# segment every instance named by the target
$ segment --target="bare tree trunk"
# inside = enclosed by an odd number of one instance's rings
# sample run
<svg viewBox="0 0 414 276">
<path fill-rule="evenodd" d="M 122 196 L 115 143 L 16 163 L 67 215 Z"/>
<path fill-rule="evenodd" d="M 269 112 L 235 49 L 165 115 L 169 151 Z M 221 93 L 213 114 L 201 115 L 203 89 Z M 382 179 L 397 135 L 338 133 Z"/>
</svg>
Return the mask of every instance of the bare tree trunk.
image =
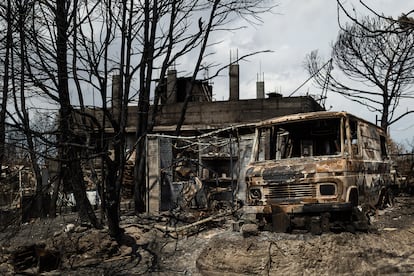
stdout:
<svg viewBox="0 0 414 276">
<path fill-rule="evenodd" d="M 105 180 L 105 205 L 110 235 L 118 239 L 122 236 L 122 230 L 119 225 L 120 219 L 120 195 L 125 167 L 125 154 L 126 134 L 125 130 L 128 116 L 128 104 L 131 81 L 130 69 L 132 44 L 132 29 L 133 7 L 134 1 L 129 2 L 129 9 L 127 6 L 128 2 L 124 1 L 122 4 L 122 22 L 121 26 L 122 34 L 121 51 L 120 74 L 121 81 L 118 83 L 122 86 L 118 88 L 120 93 L 118 96 L 121 103 L 119 112 L 112 114 L 114 118 L 118 135 L 114 139 L 112 143 L 114 152 L 114 157 L 112 161 L 109 157 L 105 158 L 107 174 Z"/>
<path fill-rule="evenodd" d="M 37 214 L 41 217 L 46 217 L 46 213 L 44 209 L 43 202 L 42 176 L 37 157 L 33 140 L 33 135 L 30 126 L 30 120 L 28 112 L 26 106 L 25 83 L 25 71 L 26 41 L 25 18 L 27 16 L 29 7 L 24 4 L 18 4 L 19 13 L 18 17 L 19 27 L 20 51 L 20 107 L 22 113 L 18 112 L 19 108 L 15 108 L 21 120 L 22 124 L 23 131 L 25 135 L 28 147 L 29 154 L 30 158 L 31 166 L 35 176 L 36 182 L 36 193 L 35 198 L 36 208 Z"/>
<path fill-rule="evenodd" d="M 96 227 L 100 227 L 91 205 L 86 196 L 86 190 L 82 175 L 82 170 L 80 164 L 80 153 L 78 148 L 72 147 L 69 144 L 74 141 L 74 137 L 70 129 L 72 117 L 72 108 L 70 101 L 68 83 L 67 54 L 68 33 L 67 10 L 66 3 L 68 2 L 64 0 L 56 0 L 56 12 L 55 16 L 57 31 L 57 39 L 56 44 L 57 54 L 56 61 L 58 72 L 58 90 L 60 107 L 59 112 L 59 125 L 60 129 L 59 142 L 60 149 L 59 150 L 64 175 L 72 187 L 81 220 L 88 221 Z"/>
<path fill-rule="evenodd" d="M 10 52 L 12 45 L 12 30 L 11 7 L 11 1 L 7 0 L 7 4 L 6 19 L 7 23 L 6 44 L 6 49 L 4 60 L 4 70 L 3 81 L 2 98 L 0 114 L 0 175 L 2 171 L 2 166 L 4 162 L 5 157 L 4 152 L 5 154 L 5 143 L 6 141 L 5 136 L 6 132 L 5 128 L 6 112 L 8 96 L 9 88 L 8 90 L 9 80 L 9 62 Z"/>
<path fill-rule="evenodd" d="M 204 53 L 206 49 L 210 33 L 213 27 L 213 23 L 220 0 L 214 0 L 214 2 L 210 12 L 209 22 L 206 28 L 202 44 L 200 50 L 198 58 L 193 74 L 191 81 L 190 87 L 187 92 L 186 95 L 179 120 L 177 123 L 175 135 L 180 136 L 181 128 L 185 120 L 185 116 L 188 104 L 191 98 L 195 80 L 198 73 L 200 69 L 201 63 L 203 59 Z M 202 29 L 200 21 L 200 29 Z"/>
<path fill-rule="evenodd" d="M 119 199 L 120 195 L 116 188 L 117 174 L 117 168 L 114 162 L 107 158 L 106 162 L 107 166 L 106 170 L 107 170 L 105 182 L 106 184 L 106 190 L 105 207 L 107 218 L 109 232 L 110 236 L 118 239 L 121 235 L 122 231 L 119 225 L 120 220 L 119 209 Z"/>
<path fill-rule="evenodd" d="M 136 136 L 139 141 L 136 150 L 136 160 L 134 170 L 134 177 L 135 181 L 134 190 L 134 195 L 135 211 L 139 213 L 145 212 L 146 208 L 145 202 L 146 188 L 145 166 L 146 162 L 146 145 L 144 137 L 147 133 L 148 129 L 148 120 L 150 88 L 152 78 L 154 51 L 154 47 L 156 32 L 156 28 L 158 20 L 158 1 L 152 1 L 152 18 L 151 15 L 150 1 L 146 0 L 144 10 L 144 40 L 143 51 L 140 67 L 140 87 L 138 109 L 138 121 Z"/>
<path fill-rule="evenodd" d="M 170 60 L 174 43 L 174 25 L 176 21 L 177 11 L 176 2 L 172 0 L 170 14 L 171 12 L 169 28 L 167 39 L 168 39 L 167 45 L 167 49 L 163 63 L 161 68 L 160 79 L 160 83 L 155 87 L 154 96 L 153 108 L 150 122 L 148 126 L 148 132 L 152 131 L 155 124 L 156 118 L 158 114 L 159 109 L 160 95 L 160 86 L 166 85 L 165 78 L 171 60 Z"/>
<path fill-rule="evenodd" d="M 145 201 L 146 195 L 146 172 L 145 168 L 146 160 L 146 148 L 145 139 L 140 139 L 137 146 L 137 150 L 136 161 L 134 169 L 134 178 L 135 182 L 134 193 L 134 197 L 135 211 L 138 213 L 142 213 L 146 211 L 146 205 Z"/>
<path fill-rule="evenodd" d="M 384 88 L 383 91 L 383 101 L 382 105 L 381 122 L 381 126 L 386 134 L 387 132 L 388 134 L 389 120 L 388 122 L 389 114 L 390 102 L 388 96 L 388 92 L 386 88 Z"/>
<path fill-rule="evenodd" d="M 62 182 L 59 176 L 61 175 L 60 172 L 61 168 L 60 170 L 59 168 L 58 177 L 53 178 L 54 180 L 52 184 L 53 190 L 52 188 L 52 192 L 51 199 L 49 209 L 49 216 L 50 218 L 54 218 L 56 217 L 57 209 L 57 203 L 59 192 L 61 185 Z"/>
</svg>

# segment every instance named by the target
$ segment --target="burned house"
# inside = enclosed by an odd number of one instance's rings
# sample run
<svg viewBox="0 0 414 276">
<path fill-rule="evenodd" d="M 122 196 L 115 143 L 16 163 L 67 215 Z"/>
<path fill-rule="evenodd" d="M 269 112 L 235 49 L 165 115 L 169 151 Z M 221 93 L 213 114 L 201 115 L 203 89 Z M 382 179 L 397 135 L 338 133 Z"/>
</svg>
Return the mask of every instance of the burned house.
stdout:
<svg viewBox="0 0 414 276">
<path fill-rule="evenodd" d="M 165 80 L 160 82 L 159 90 L 161 97 L 160 106 L 156 117 L 153 132 L 146 137 L 147 151 L 147 212 L 157 212 L 173 208 L 210 207 L 216 203 L 233 202 L 238 198 L 244 199 L 245 185 L 243 176 L 243 170 L 250 154 L 254 130 L 254 124 L 260 121 L 271 118 L 290 114 L 324 110 L 311 96 L 289 97 L 283 97 L 279 94 L 264 98 L 264 83 L 258 83 L 257 99 L 241 100 L 239 96 L 239 64 L 231 64 L 230 69 L 230 82 L 229 101 L 213 101 L 213 91 L 211 86 L 207 81 L 197 80 L 191 84 L 191 78 L 177 77 L 176 70 L 170 70 Z M 128 149 L 132 149 L 137 140 L 135 135 L 138 116 L 138 106 L 128 106 L 127 136 L 126 140 Z M 181 129 L 181 137 L 172 136 L 181 115 L 185 98 L 191 86 L 193 92 L 186 107 L 185 120 Z M 132 191 L 132 169 L 133 159 L 127 163 L 126 180 L 129 184 L 125 185 L 124 189 L 129 191 L 123 195 L 130 198 Z M 117 109 L 119 105 L 117 93 L 119 93 L 117 77 L 114 76 L 113 84 L 112 107 L 114 113 L 119 112 Z M 102 112 L 98 108 L 88 110 L 99 122 L 102 118 Z M 152 105 L 148 114 L 153 114 Z M 107 129 L 109 136 L 111 129 Z"/>
</svg>

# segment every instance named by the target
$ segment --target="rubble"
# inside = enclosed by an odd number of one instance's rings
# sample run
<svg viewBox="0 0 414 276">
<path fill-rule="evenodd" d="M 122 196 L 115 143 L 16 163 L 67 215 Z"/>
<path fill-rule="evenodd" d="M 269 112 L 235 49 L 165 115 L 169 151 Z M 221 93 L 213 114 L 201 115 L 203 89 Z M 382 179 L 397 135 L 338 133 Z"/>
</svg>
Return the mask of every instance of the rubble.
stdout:
<svg viewBox="0 0 414 276">
<path fill-rule="evenodd" d="M 414 256 L 412 252 L 412 242 L 414 238 L 414 197 L 397 197 L 393 206 L 372 215 L 373 219 L 368 232 L 325 232 L 320 235 L 313 235 L 309 232 L 279 233 L 268 231 L 258 231 L 247 221 L 238 220 L 230 210 L 214 213 L 195 212 L 186 216 L 181 212 L 179 217 L 171 213 L 164 213 L 157 216 L 123 216 L 121 225 L 124 230 L 124 237 L 119 241 L 113 240 L 107 233 L 107 229 L 97 230 L 82 226 L 73 215 L 62 216 L 52 220 L 34 220 L 17 228 L 8 228 L 0 234 L 0 275 L 14 275 L 19 272 L 28 275 L 222 275 L 297 275 L 310 274 L 314 275 L 409 274 L 414 272 Z M 46 266 L 43 258 L 51 258 L 50 263 L 58 266 Z M 65 231 L 68 225 L 74 225 L 71 231 Z"/>
</svg>

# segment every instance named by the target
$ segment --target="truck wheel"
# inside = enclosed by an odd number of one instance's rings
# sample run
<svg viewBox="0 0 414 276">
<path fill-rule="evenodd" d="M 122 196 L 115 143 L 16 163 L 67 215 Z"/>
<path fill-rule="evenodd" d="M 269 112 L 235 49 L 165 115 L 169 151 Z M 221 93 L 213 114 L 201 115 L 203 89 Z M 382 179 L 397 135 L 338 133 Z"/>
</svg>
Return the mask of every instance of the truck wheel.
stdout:
<svg viewBox="0 0 414 276">
<path fill-rule="evenodd" d="M 359 202 L 358 196 L 358 192 L 357 189 L 353 188 L 350 192 L 349 199 L 349 201 L 352 205 L 354 207 L 358 206 Z"/>
<path fill-rule="evenodd" d="M 276 206 L 272 206 L 272 231 L 275 232 L 280 232 L 285 233 L 289 231 L 291 227 L 290 218 L 281 208 L 275 205 Z"/>
<path fill-rule="evenodd" d="M 272 231 L 274 232 L 285 233 L 289 231 L 290 227 L 290 220 L 287 214 L 285 213 L 274 213 L 276 214 L 272 214 Z"/>
</svg>

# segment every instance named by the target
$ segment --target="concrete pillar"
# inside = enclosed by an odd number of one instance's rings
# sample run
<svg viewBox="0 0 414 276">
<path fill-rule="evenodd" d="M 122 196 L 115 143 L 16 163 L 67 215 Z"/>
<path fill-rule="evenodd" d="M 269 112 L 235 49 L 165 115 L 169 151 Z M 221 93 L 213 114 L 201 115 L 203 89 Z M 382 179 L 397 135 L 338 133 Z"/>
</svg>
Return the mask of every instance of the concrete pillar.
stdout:
<svg viewBox="0 0 414 276">
<path fill-rule="evenodd" d="M 235 101 L 239 100 L 239 65 L 236 63 L 231 63 L 229 67 L 229 85 L 230 91 L 229 100 L 231 101 Z"/>
<path fill-rule="evenodd" d="M 177 101 L 177 71 L 173 69 L 167 71 L 167 85 L 166 94 L 167 92 L 166 98 L 166 102 L 167 104 L 176 103 Z"/>
<path fill-rule="evenodd" d="M 161 205 L 160 198 L 161 200 L 161 192 L 160 181 L 161 177 L 160 172 L 160 154 L 159 137 L 148 137 L 147 144 L 147 184 L 146 205 L 147 213 L 154 214 L 159 213 Z"/>
<path fill-rule="evenodd" d="M 265 97 L 265 92 L 264 94 L 265 86 L 264 81 L 257 81 L 256 84 L 257 99 L 264 99 Z"/>
</svg>

